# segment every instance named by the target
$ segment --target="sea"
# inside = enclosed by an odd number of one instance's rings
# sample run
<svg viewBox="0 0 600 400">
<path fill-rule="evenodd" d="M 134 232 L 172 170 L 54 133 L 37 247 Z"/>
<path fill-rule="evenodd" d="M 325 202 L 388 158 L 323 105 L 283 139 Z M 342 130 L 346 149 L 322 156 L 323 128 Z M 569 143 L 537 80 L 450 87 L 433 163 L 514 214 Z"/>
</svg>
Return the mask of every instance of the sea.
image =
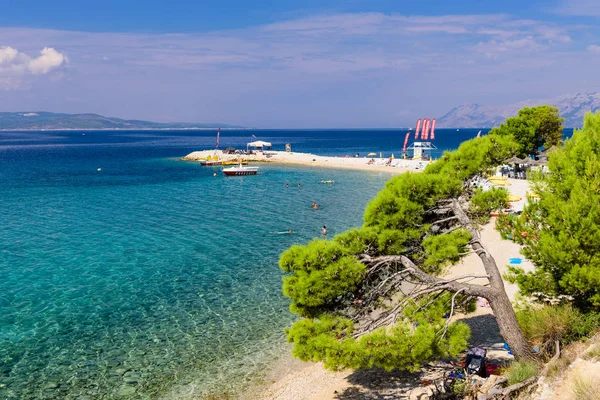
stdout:
<svg viewBox="0 0 600 400">
<path fill-rule="evenodd" d="M 188 386 L 190 397 L 200 398 L 207 393 L 237 395 L 254 383 L 266 365 L 286 348 L 284 331 L 295 319 L 281 290 L 283 273 L 278 266 L 279 254 L 293 244 L 304 244 L 321 236 L 321 227 L 326 225 L 329 237 L 362 224 L 363 209 L 391 177 L 389 173 L 281 165 L 261 165 L 258 176 L 225 177 L 219 169 L 180 159 L 192 151 L 215 148 L 216 130 L 154 131 L 56 131 L 0 132 L 0 399 L 158 399 Z M 245 149 L 247 142 L 258 139 L 272 142 L 274 150 L 282 150 L 288 142 L 293 151 L 320 155 L 365 157 L 369 153 L 400 156 L 406 130 L 222 130 L 219 146 Z M 478 129 L 437 130 L 433 158 L 477 135 Z M 309 207 L 313 201 L 321 205 L 317 211 Z M 335 184 L 321 184 L 321 180 L 334 180 Z"/>
</svg>

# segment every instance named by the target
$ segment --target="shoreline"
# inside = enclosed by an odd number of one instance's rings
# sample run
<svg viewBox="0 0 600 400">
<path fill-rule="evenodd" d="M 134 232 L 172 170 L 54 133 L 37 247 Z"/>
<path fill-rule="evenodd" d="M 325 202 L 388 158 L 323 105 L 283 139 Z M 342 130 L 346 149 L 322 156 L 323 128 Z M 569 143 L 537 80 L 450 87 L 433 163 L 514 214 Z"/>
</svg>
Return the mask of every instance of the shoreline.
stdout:
<svg viewBox="0 0 600 400">
<path fill-rule="evenodd" d="M 374 157 L 351 157 L 321 156 L 309 153 L 305 153 L 276 151 L 258 152 L 249 155 L 231 154 L 224 154 L 222 151 L 208 150 L 196 151 L 182 157 L 182 160 L 195 162 L 212 157 L 216 154 L 220 160 L 229 161 L 243 161 L 261 163 L 283 164 L 304 166 L 359 170 L 366 171 L 386 172 L 395 175 L 410 171 L 415 172 L 423 171 L 430 162 L 428 161 L 394 158 L 395 159 Z"/>
<path fill-rule="evenodd" d="M 337 372 L 326 370 L 322 363 L 304 362 L 291 357 L 291 345 L 289 354 L 283 354 L 265 372 L 264 384 L 249 388 L 240 398 L 246 400 L 323 400 L 375 398 L 402 398 L 417 399 L 420 394 L 428 392 L 423 382 L 441 379 L 444 373 L 455 367 L 450 361 L 439 361 L 424 365 L 417 373 L 395 372 L 387 372 L 375 369 L 354 371 L 348 369 Z M 482 346 L 488 349 L 487 359 L 502 364 L 508 362 L 514 358 L 504 350 L 504 339 L 500 336 L 496 321 L 490 308 L 478 306 L 474 313 L 455 316 L 455 320 L 461 320 L 470 326 L 472 335 L 469 346 Z M 487 247 L 496 260 L 501 273 L 506 272 L 510 257 L 524 258 L 520 253 L 520 245 L 501 238 L 500 233 L 495 230 L 495 217 L 481 229 L 481 236 L 485 239 Z M 461 261 L 444 276 L 451 277 L 467 274 L 484 274 L 485 270 L 478 257 L 472 253 Z M 523 200 L 513 203 L 514 209 L 522 209 L 529 186 L 527 181 L 508 179 L 510 184 L 507 188 L 511 193 L 520 196 Z M 506 292 L 514 303 L 516 298 L 518 287 L 505 281 Z M 525 259 L 521 265 L 527 270 L 533 270 L 533 264 Z M 479 279 L 472 283 L 483 284 L 483 280 Z"/>
</svg>

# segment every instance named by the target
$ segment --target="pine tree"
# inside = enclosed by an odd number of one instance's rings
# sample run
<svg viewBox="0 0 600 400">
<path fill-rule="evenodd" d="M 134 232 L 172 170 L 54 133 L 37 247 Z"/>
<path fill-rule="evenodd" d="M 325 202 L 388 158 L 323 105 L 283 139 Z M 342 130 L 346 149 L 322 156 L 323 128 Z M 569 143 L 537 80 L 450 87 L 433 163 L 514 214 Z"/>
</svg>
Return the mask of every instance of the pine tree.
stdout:
<svg viewBox="0 0 600 400">
<path fill-rule="evenodd" d="M 284 252 L 280 259 L 280 267 L 290 274 L 284 278 L 283 292 L 291 299 L 291 310 L 303 318 L 287 330 L 288 338 L 294 344 L 293 355 L 303 360 L 324 361 L 326 367 L 334 369 L 342 367 L 360 368 L 377 366 L 387 369 L 415 370 L 426 360 L 447 356 L 455 356 L 467 346 L 469 328 L 464 323 L 450 323 L 445 314 L 453 314 L 461 304 L 478 295 L 488 300 L 497 318 L 501 333 L 517 357 L 534 357 L 530 348 L 520 329 L 495 261 L 487 251 L 479 235 L 478 224 L 487 222 L 491 211 L 507 206 L 507 192 L 503 190 L 482 191 L 476 188 L 477 180 L 514 153 L 518 146 L 512 137 L 492 134 L 463 143 L 457 151 L 447 153 L 421 173 L 406 173 L 391 179 L 386 186 L 366 208 L 363 226 L 338 235 L 332 240 L 316 239 L 304 246 L 296 245 Z M 447 280 L 441 276 L 444 269 L 450 267 L 469 251 L 476 252 L 485 268 L 489 284 L 485 286 L 468 283 L 476 274 Z"/>
<path fill-rule="evenodd" d="M 547 174 L 538 174 L 534 179 L 534 189 L 540 199 L 528 205 L 516 223 L 515 236 L 524 246 L 524 254 L 533 261 L 536 267 L 534 272 L 526 273 L 520 268 L 512 267 L 509 278 L 518 283 L 523 294 L 532 295 L 537 294 L 549 296 L 571 296 L 578 307 L 585 309 L 600 306 L 600 112 L 586 114 L 583 129 L 575 131 L 571 139 L 566 141 L 565 146 L 550 155 Z"/>
<path fill-rule="evenodd" d="M 505 136 L 512 136 L 520 144 L 515 154 L 520 157 L 525 157 L 532 154 L 537 155 L 540 148 L 548 148 L 559 145 L 562 138 L 562 124 L 565 118 L 560 118 L 558 108 L 546 105 L 534 107 L 526 107 L 520 110 L 517 116 L 508 118 L 505 123 L 491 130 L 490 133 Z"/>
</svg>

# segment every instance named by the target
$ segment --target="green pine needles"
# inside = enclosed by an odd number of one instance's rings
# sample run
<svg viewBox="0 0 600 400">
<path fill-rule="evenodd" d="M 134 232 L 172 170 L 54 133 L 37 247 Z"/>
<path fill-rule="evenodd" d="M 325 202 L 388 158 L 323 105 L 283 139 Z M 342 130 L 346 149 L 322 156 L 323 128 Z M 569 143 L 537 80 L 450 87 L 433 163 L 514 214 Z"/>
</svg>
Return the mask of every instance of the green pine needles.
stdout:
<svg viewBox="0 0 600 400">
<path fill-rule="evenodd" d="M 524 244 L 524 254 L 536 264 L 536 271 L 527 273 L 520 268 L 511 266 L 509 279 L 518 283 L 522 292 L 527 295 L 542 294 L 548 296 L 570 296 L 574 301 L 575 305 L 583 309 L 600 308 L 600 112 L 595 114 L 588 113 L 585 117 L 583 129 L 576 130 L 571 139 L 567 140 L 564 146 L 550 155 L 548 166 L 549 174 L 538 174 L 534 179 L 534 190 L 540 196 L 539 200 L 529 204 L 519 219 L 512 222 L 514 236 Z"/>
</svg>

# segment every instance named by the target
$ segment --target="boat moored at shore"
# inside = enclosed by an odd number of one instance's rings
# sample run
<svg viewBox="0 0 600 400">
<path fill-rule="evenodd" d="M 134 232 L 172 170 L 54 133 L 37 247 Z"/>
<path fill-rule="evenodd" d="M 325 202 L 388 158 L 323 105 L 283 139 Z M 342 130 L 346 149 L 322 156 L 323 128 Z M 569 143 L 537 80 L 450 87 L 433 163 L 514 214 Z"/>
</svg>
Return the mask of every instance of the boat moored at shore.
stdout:
<svg viewBox="0 0 600 400">
<path fill-rule="evenodd" d="M 246 166 L 242 166 L 240 163 L 240 165 L 233 167 L 223 169 L 223 173 L 227 176 L 233 176 L 252 175 L 256 175 L 259 167 Z"/>
</svg>

